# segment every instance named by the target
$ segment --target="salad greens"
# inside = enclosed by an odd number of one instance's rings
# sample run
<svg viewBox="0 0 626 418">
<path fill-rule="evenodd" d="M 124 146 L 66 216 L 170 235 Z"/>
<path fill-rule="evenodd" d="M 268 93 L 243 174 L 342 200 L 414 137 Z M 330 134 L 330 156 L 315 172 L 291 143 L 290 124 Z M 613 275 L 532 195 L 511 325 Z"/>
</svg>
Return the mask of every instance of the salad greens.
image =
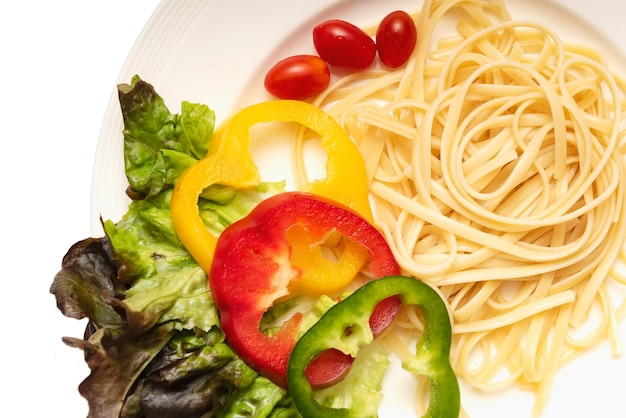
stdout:
<svg viewBox="0 0 626 418">
<path fill-rule="evenodd" d="M 132 199 L 127 212 L 119 222 L 104 220 L 105 237 L 80 240 L 70 248 L 50 288 L 62 313 L 71 318 L 88 318 L 84 339 L 66 337 L 62 339 L 68 345 L 82 349 L 91 372 L 79 387 L 79 391 L 89 402 L 89 417 L 264 417 L 283 418 L 300 416 L 287 391 L 275 385 L 245 364 L 225 342 L 206 275 L 182 245 L 173 229 L 169 206 L 173 186 L 182 172 L 205 155 L 208 149 L 215 123 L 214 113 L 205 105 L 182 102 L 181 114 L 172 114 L 151 85 L 135 76 L 130 85 L 119 85 L 119 96 L 124 123 L 124 162 L 129 185 L 127 193 Z M 203 192 L 199 204 L 202 220 L 216 236 L 228 225 L 244 216 L 265 197 L 284 191 L 284 182 L 264 183 L 251 190 L 234 190 L 215 185 Z M 370 371 L 350 377 L 358 386 L 378 390 L 386 362 L 378 349 L 370 361 L 364 357 Z M 346 387 L 339 390 L 326 389 L 323 394 L 326 403 L 344 402 Z M 377 408 L 379 402 L 370 399 L 368 413 Z"/>
</svg>

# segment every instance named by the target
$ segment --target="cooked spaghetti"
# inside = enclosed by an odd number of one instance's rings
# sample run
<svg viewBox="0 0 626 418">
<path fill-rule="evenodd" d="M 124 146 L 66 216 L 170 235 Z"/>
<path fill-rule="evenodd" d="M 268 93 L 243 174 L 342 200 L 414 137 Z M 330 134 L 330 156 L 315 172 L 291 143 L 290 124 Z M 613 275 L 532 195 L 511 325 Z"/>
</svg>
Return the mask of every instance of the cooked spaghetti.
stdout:
<svg viewBox="0 0 626 418">
<path fill-rule="evenodd" d="M 626 315 L 626 305 L 611 286 L 626 284 L 624 263 L 626 166 L 624 151 L 626 109 L 625 84 L 592 49 L 564 43 L 554 31 L 540 23 L 513 20 L 502 1 L 426 0 L 421 11 L 413 14 L 418 28 L 418 46 L 404 69 L 392 70 L 381 68 L 343 77 L 313 102 L 336 118 L 359 146 L 366 163 L 376 224 L 384 233 L 405 273 L 438 287 L 448 301 L 454 320 L 453 364 L 459 377 L 478 389 L 496 388 L 513 383 L 536 392 L 533 414 L 540 415 L 546 405 L 557 369 L 600 340 L 608 339 L 616 355 L 622 352 L 618 325 Z M 419 314 L 406 311 L 397 328 L 404 331 L 387 336 L 387 344 L 401 355 L 414 332 L 419 332 Z M 301 137 L 293 153 L 300 183 L 306 182 L 303 153 L 305 138 Z"/>
</svg>

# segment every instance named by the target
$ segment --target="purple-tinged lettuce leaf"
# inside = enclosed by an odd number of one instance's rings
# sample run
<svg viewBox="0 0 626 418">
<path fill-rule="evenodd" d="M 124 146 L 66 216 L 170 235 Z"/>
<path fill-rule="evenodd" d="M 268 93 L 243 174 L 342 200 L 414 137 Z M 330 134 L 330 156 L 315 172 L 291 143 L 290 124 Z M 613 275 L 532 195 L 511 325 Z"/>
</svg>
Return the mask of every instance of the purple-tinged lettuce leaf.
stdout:
<svg viewBox="0 0 626 418">
<path fill-rule="evenodd" d="M 135 397 L 139 403 L 144 417 L 172 417 L 183 416 L 187 417 L 212 416 L 227 408 L 227 404 L 234 393 L 250 385 L 258 378 L 258 374 L 235 355 L 229 346 L 224 343 L 223 334 L 215 327 L 211 332 L 207 333 L 185 331 L 177 333 L 146 371 L 142 385 Z"/>
<path fill-rule="evenodd" d="M 50 288 L 51 293 L 55 295 L 58 309 L 66 316 L 77 319 L 88 318 L 99 327 L 119 327 L 122 323 L 121 317 L 108 302 L 108 297 L 123 297 L 125 290 L 124 286 L 115 279 L 119 266 L 113 259 L 113 254 L 109 240 L 105 238 L 89 238 L 78 242 L 69 249 L 62 261 L 62 268 L 56 275 Z"/>
<path fill-rule="evenodd" d="M 89 404 L 89 418 L 115 418 L 120 416 L 126 398 L 144 369 L 161 350 L 171 336 L 173 324 L 167 324 L 152 329 L 147 333 L 135 338 L 126 338 L 125 334 L 119 335 L 106 328 L 99 329 L 86 340 L 65 337 L 64 341 L 68 345 L 82 349 L 85 354 L 85 360 L 91 370 L 91 374 L 79 385 L 79 391 Z"/>
</svg>

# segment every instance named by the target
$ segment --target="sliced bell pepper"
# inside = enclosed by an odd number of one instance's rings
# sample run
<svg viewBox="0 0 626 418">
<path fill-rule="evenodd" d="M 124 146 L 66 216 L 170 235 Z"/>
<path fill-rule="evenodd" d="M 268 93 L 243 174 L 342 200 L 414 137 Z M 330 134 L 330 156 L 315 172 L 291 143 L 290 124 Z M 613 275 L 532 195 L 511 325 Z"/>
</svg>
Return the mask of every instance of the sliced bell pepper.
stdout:
<svg viewBox="0 0 626 418">
<path fill-rule="evenodd" d="M 371 342 L 374 337 L 368 323 L 370 314 L 380 301 L 396 294 L 404 304 L 420 307 L 424 317 L 424 330 L 416 345 L 416 354 L 403 361 L 403 368 L 415 374 L 423 375 L 429 379 L 430 403 L 424 417 L 439 418 L 457 418 L 460 412 L 460 394 L 458 381 L 450 363 L 451 327 L 449 314 L 445 303 L 435 290 L 422 282 L 412 278 L 401 276 L 392 276 L 369 282 L 326 312 L 299 340 L 293 350 L 288 365 L 287 380 L 290 393 L 302 416 L 309 418 L 350 417 L 358 418 L 351 409 L 345 408 L 341 409 L 328 407 L 320 404 L 315 400 L 313 389 L 303 373 L 309 363 L 330 347 L 337 349 L 352 356 L 356 356 L 359 348 Z"/>
<path fill-rule="evenodd" d="M 373 220 L 368 198 L 368 187 L 363 159 L 355 145 L 336 121 L 320 109 L 306 102 L 290 100 L 279 100 L 255 104 L 241 110 L 215 132 L 207 155 L 184 172 L 175 185 L 170 206 L 175 231 L 187 249 L 207 274 L 212 262 L 217 238 L 207 230 L 201 219 L 197 205 L 199 196 L 204 189 L 214 184 L 227 185 L 236 188 L 244 188 L 258 185 L 260 181 L 259 171 L 250 153 L 250 128 L 259 123 L 277 121 L 298 123 L 319 134 L 321 138 L 321 144 L 327 155 L 326 171 L 327 177 L 313 181 L 304 187 L 305 191 L 328 197 L 353 209 L 370 222 Z M 324 264 L 319 262 L 320 254 L 312 254 L 301 265 L 302 270 L 311 270 L 311 280 L 303 280 L 294 291 L 322 294 L 345 286 L 356 274 L 366 255 L 350 247 L 346 253 L 345 269 L 335 268 L 333 281 L 318 280 L 321 275 L 314 272 Z M 324 289 L 323 285 L 332 285 L 334 289 Z"/>
<path fill-rule="evenodd" d="M 263 375 L 282 387 L 286 385 L 287 362 L 295 344 L 301 319 L 301 313 L 293 314 L 274 335 L 269 336 L 259 329 L 263 315 L 276 300 L 288 295 L 289 282 L 302 280 L 302 271 L 291 263 L 292 247 L 287 236 L 290 228 L 302 228 L 313 236 L 326 236 L 335 231 L 366 249 L 369 260 L 369 270 L 374 277 L 380 277 L 399 274 L 399 267 L 381 233 L 365 219 L 350 209 L 328 199 L 308 193 L 298 192 L 286 192 L 271 197 L 263 201 L 244 218 L 227 227 L 220 236 L 216 246 L 214 259 L 209 274 L 210 289 L 220 313 L 221 327 L 229 344 L 240 357 Z M 353 359 L 349 356 L 330 351 L 322 355 L 316 366 L 310 367 L 307 373 L 312 385 L 323 385 L 334 380 L 349 367 Z M 393 297 L 383 301 L 370 311 L 371 328 L 380 333 L 394 318 L 399 308 L 399 300 Z"/>
</svg>

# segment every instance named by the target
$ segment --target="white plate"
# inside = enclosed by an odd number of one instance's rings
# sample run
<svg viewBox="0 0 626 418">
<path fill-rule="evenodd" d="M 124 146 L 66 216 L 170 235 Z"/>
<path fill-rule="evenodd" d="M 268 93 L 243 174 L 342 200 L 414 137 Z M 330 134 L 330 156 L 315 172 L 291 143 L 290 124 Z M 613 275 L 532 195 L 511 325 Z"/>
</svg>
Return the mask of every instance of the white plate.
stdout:
<svg viewBox="0 0 626 418">
<path fill-rule="evenodd" d="M 322 0 L 294 2 L 290 0 L 266 0 L 259 2 L 240 0 L 185 0 L 163 0 L 143 30 L 120 73 L 118 82 L 126 84 L 135 73 L 153 84 L 172 112 L 178 111 L 182 100 L 205 103 L 215 110 L 218 122 L 224 119 L 235 109 L 246 104 L 269 99 L 262 87 L 262 78 L 269 66 L 280 58 L 297 53 L 314 53 L 310 37 L 310 30 L 314 24 L 328 18 L 343 18 L 358 24 L 370 24 L 394 9 L 414 9 L 422 5 L 420 0 Z M 612 64 L 626 72 L 626 29 L 620 19 L 625 15 L 626 5 L 612 0 L 578 1 L 506 0 L 506 4 L 514 17 L 538 20 L 547 23 L 565 39 L 593 45 L 604 52 Z M 559 373 L 544 417 L 596 416 L 609 417 L 625 416 L 622 401 L 626 388 L 626 359 L 611 359 L 607 345 L 602 345 L 567 367 Z M 92 203 L 92 227 L 94 235 L 101 235 L 100 216 L 117 221 L 126 210 L 127 201 L 124 197 L 126 182 L 123 171 L 122 150 L 122 124 L 116 92 L 113 92 L 105 118 L 98 146 L 93 180 Z M 515 389 L 495 394 L 481 394 L 462 386 L 463 406 L 472 417 L 529 417 L 534 395 Z M 384 382 L 387 394 L 379 416 L 397 418 L 414 416 L 410 409 L 410 388 L 402 380 L 403 375 L 394 373 Z M 607 39 L 621 40 L 619 48 Z"/>
</svg>

